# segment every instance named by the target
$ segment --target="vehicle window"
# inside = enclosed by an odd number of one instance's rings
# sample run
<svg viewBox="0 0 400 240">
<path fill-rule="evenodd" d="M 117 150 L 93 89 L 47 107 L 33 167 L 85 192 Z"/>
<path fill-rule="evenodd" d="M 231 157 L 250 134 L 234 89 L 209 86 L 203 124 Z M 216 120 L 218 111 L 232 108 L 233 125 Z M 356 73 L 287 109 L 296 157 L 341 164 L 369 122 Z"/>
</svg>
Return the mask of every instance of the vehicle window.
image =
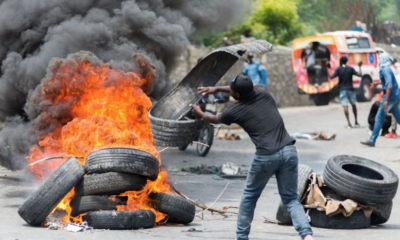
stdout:
<svg viewBox="0 0 400 240">
<path fill-rule="evenodd" d="M 366 37 L 347 37 L 346 40 L 347 45 L 349 49 L 361 49 L 370 48 L 370 43 L 368 38 Z"/>
</svg>

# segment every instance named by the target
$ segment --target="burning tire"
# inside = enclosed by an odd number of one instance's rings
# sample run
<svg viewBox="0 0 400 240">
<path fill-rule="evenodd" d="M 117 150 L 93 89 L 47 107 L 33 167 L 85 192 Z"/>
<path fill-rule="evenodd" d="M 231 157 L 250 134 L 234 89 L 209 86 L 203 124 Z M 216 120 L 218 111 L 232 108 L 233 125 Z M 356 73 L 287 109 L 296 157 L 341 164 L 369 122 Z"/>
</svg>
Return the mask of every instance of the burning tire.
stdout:
<svg viewBox="0 0 400 240">
<path fill-rule="evenodd" d="M 385 223 L 389 220 L 391 214 L 393 203 L 391 200 L 390 202 L 386 203 L 376 204 L 378 205 L 373 206 L 373 211 L 371 217 L 371 224 L 373 225 L 377 225 Z"/>
<path fill-rule="evenodd" d="M 120 172 L 131 173 L 141 175 L 146 177 L 153 181 L 158 178 L 159 168 L 159 162 L 157 158 L 151 154 L 140 150 L 127 148 L 107 148 L 95 151 L 88 155 L 86 159 L 86 169 L 88 173 Z"/>
<path fill-rule="evenodd" d="M 390 202 L 396 194 L 398 186 L 398 177 L 392 170 L 381 164 L 361 157 L 340 155 L 333 157 L 328 161 L 324 171 L 324 180 L 327 186 L 328 186 L 340 195 L 353 199 L 361 203 L 369 204 L 384 203 Z"/>
<path fill-rule="evenodd" d="M 199 131 L 205 122 L 198 120 L 181 120 L 183 121 L 174 120 L 162 119 L 152 116 L 152 110 L 150 110 L 150 115 L 149 115 L 153 137 L 154 141 L 157 146 L 166 147 L 181 147 L 189 145 L 197 136 Z"/>
<path fill-rule="evenodd" d="M 182 197 L 164 193 L 154 193 L 149 196 L 153 201 L 153 205 L 155 209 L 162 213 L 167 214 L 169 222 L 176 223 L 186 224 L 190 223 L 194 220 L 195 214 L 195 207 L 193 203 L 186 199 L 182 198 Z"/>
<path fill-rule="evenodd" d="M 146 178 L 138 175 L 125 173 L 109 172 L 110 173 L 95 174 L 89 175 L 83 178 L 78 184 L 75 189 L 76 196 L 99 195 L 117 195 L 126 191 L 138 191 L 143 189 L 147 182 Z"/>
<path fill-rule="evenodd" d="M 300 200 L 307 188 L 310 183 L 310 180 L 308 179 L 310 175 L 313 171 L 309 166 L 301 164 L 299 164 L 298 167 L 298 184 L 297 182 L 298 188 L 298 196 Z M 284 203 L 280 202 L 276 215 L 276 219 L 283 225 L 290 225 L 292 224 L 292 220 L 290 215 L 286 208 L 283 204 Z"/>
<path fill-rule="evenodd" d="M 33 226 L 41 225 L 46 219 L 48 215 L 54 208 L 79 181 L 84 175 L 84 170 L 80 162 L 74 158 L 71 158 L 62 165 L 46 180 L 42 186 L 28 198 L 18 210 L 18 214 L 29 224 Z"/>
<path fill-rule="evenodd" d="M 108 196 L 85 196 L 81 197 L 76 197 L 71 201 L 71 205 L 72 209 L 71 216 L 75 217 L 83 213 L 90 212 L 88 211 L 110 210 L 116 210 L 116 206 L 119 205 L 126 205 L 127 198 L 119 197 L 114 198 L 113 200 Z"/>
<path fill-rule="evenodd" d="M 100 211 L 90 212 L 82 218 L 87 221 L 88 225 L 96 229 L 111 229 L 113 230 L 128 229 L 152 228 L 155 224 L 155 215 L 152 211 L 148 210 L 138 210 L 134 211 Z"/>
</svg>

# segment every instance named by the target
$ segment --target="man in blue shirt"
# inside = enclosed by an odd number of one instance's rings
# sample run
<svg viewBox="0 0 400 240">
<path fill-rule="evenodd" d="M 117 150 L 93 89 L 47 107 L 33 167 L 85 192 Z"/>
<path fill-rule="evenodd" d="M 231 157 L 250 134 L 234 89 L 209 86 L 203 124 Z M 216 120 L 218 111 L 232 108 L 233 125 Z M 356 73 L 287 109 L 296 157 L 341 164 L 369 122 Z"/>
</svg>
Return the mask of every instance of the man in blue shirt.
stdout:
<svg viewBox="0 0 400 240">
<path fill-rule="evenodd" d="M 375 123 L 373 132 L 369 140 L 367 140 L 360 143 L 374 148 L 376 140 L 378 136 L 384 120 L 388 112 L 391 112 L 393 117 L 397 120 L 398 124 L 400 121 L 400 109 L 399 105 L 400 101 L 400 91 L 393 72 L 390 67 L 391 63 L 390 56 L 386 53 L 381 53 L 379 56 L 380 78 L 381 79 L 382 89 L 384 94 L 381 100 L 379 109 L 375 119 L 376 123 Z M 371 88 L 375 88 L 377 84 L 374 84 Z"/>
<path fill-rule="evenodd" d="M 249 53 L 248 56 L 248 63 L 244 63 L 244 66 L 243 73 L 250 77 L 251 81 L 252 79 L 253 84 L 262 84 L 261 74 L 260 67 L 259 63 L 257 61 L 253 61 L 254 56 L 253 53 Z"/>
</svg>

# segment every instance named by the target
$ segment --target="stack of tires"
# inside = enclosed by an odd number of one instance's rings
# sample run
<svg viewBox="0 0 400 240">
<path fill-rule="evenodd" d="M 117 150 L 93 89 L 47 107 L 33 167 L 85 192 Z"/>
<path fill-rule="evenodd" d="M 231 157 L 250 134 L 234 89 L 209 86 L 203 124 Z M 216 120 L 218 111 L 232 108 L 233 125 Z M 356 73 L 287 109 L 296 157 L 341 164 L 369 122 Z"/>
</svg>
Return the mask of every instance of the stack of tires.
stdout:
<svg viewBox="0 0 400 240">
<path fill-rule="evenodd" d="M 348 199 L 353 199 L 361 204 L 373 206 L 373 212 L 371 218 L 369 219 L 371 224 L 375 225 L 387 222 L 390 217 L 392 206 L 392 201 L 396 194 L 398 188 L 399 180 L 397 175 L 392 170 L 385 166 L 374 161 L 360 157 L 344 155 L 331 157 L 328 161 L 323 174 L 325 184 L 338 195 Z M 361 216 L 359 222 L 364 219 Z"/>
<path fill-rule="evenodd" d="M 155 225 L 156 217 L 153 210 L 116 211 L 118 205 L 127 205 L 127 197 L 115 197 L 127 191 L 142 191 L 148 181 L 153 181 L 157 179 L 159 172 L 159 160 L 149 153 L 135 149 L 127 148 L 106 148 L 92 152 L 87 156 L 85 170 L 76 159 L 71 159 L 61 166 L 19 209 L 20 216 L 32 225 L 41 225 L 51 211 L 75 185 L 75 195 L 70 204 L 72 208 L 71 216 L 75 217 L 86 212 L 83 218 L 92 227 L 96 229 L 130 229 L 149 228 Z M 169 221 L 184 224 L 192 222 L 195 215 L 195 206 L 189 201 L 181 197 L 165 193 L 150 193 L 149 202 L 154 209 L 167 215 Z M 37 209 L 36 205 L 43 206 Z"/>
<path fill-rule="evenodd" d="M 316 227 L 336 229 L 356 229 L 367 228 L 371 225 L 383 224 L 389 220 L 392 208 L 392 200 L 396 194 L 398 186 L 398 176 L 390 169 L 383 165 L 368 159 L 354 156 L 341 155 L 332 157 L 328 161 L 324 171 L 323 178 L 326 186 L 321 188 L 322 193 L 327 197 L 337 201 L 343 201 L 347 199 L 351 199 L 361 204 L 374 207 L 370 218 L 366 218 L 363 211 L 355 211 L 350 217 L 346 217 L 340 214 L 328 217 L 324 211 L 319 211 L 316 209 L 309 209 L 310 224 Z M 310 182 L 309 177 L 313 171 L 310 167 L 300 164 L 298 178 L 298 193 L 299 199 L 304 199 L 304 195 Z M 284 206 L 280 202 L 276 217 L 279 222 L 284 225 L 288 225 L 292 224 L 290 215 Z"/>
</svg>

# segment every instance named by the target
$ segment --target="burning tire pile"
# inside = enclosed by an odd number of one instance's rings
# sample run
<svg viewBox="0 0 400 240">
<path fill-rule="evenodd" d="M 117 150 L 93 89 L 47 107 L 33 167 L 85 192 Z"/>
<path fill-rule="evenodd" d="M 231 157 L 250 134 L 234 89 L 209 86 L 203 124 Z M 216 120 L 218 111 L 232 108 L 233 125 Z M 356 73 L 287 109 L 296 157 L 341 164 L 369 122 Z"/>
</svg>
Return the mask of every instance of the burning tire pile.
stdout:
<svg viewBox="0 0 400 240">
<path fill-rule="evenodd" d="M 338 229 L 356 229 L 367 228 L 371 225 L 383 224 L 389 220 L 393 204 L 392 200 L 396 194 L 399 180 L 397 175 L 390 169 L 383 165 L 371 160 L 359 157 L 340 155 L 329 159 L 325 168 L 323 176 L 319 176 L 322 180 L 317 184 L 322 196 L 318 200 L 324 202 L 324 206 L 318 206 L 317 200 L 312 208 L 309 199 L 315 198 L 315 187 L 311 182 L 310 175 L 314 174 L 311 168 L 305 165 L 299 165 L 298 180 L 298 196 L 302 203 L 306 205 L 305 208 L 310 217 L 310 224 L 316 227 Z M 291 218 L 285 207 L 280 203 L 276 216 L 277 220 L 284 225 L 292 225 Z M 328 205 L 335 206 L 339 206 L 334 213 L 330 212 L 328 217 Z"/>
<path fill-rule="evenodd" d="M 18 210 L 19 215 L 29 224 L 33 226 L 43 225 L 47 217 L 63 198 L 75 187 L 75 195 L 71 202 L 71 217 L 81 216 L 90 226 L 96 229 L 135 229 L 152 227 L 161 220 L 176 223 L 187 224 L 193 221 L 195 214 L 195 205 L 182 197 L 163 192 L 152 192 L 153 188 L 149 187 L 160 175 L 158 158 L 144 151 L 128 148 L 105 148 L 93 152 L 87 156 L 85 169 L 76 158 L 71 158 L 55 171 L 50 177 L 35 193 L 30 196 Z M 132 199 L 136 203 L 129 206 Z M 130 196 L 136 196 L 131 199 Z"/>
</svg>

